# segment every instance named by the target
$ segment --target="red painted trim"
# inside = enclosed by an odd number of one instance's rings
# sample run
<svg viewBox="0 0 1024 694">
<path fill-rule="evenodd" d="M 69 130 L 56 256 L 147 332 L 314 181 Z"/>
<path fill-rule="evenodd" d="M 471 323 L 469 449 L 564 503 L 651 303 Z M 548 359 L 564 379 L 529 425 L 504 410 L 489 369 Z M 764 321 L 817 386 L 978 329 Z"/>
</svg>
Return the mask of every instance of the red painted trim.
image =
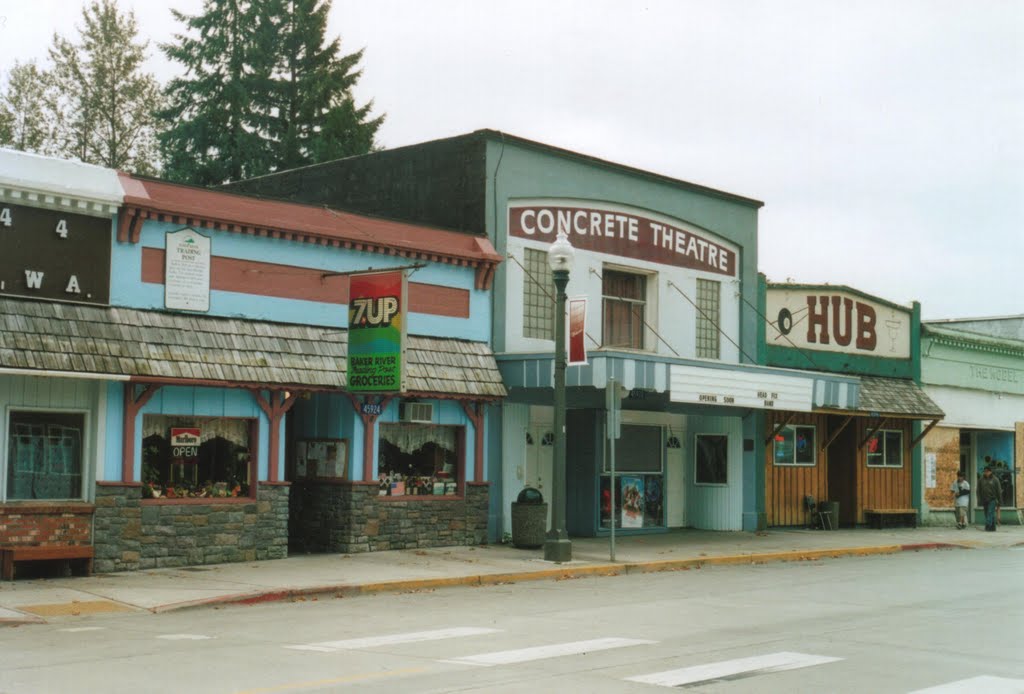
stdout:
<svg viewBox="0 0 1024 694">
<path fill-rule="evenodd" d="M 206 498 L 169 498 L 141 499 L 140 504 L 144 506 L 162 506 L 185 505 L 221 505 L 244 504 L 252 504 L 256 502 L 255 496 L 246 496 L 244 497 Z"/>
<path fill-rule="evenodd" d="M 412 502 L 416 503 L 423 502 L 427 503 L 448 501 L 451 502 L 465 502 L 465 495 L 457 494 L 455 495 L 414 495 L 392 496 L 378 496 L 377 500 L 384 503 Z"/>
<path fill-rule="evenodd" d="M 93 513 L 96 505 L 87 503 L 63 502 L 48 503 L 34 500 L 29 502 L 10 501 L 0 505 L 0 516 L 19 515 L 59 515 L 64 514 L 85 515 Z"/>
<path fill-rule="evenodd" d="M 131 376 L 131 382 L 138 384 L 150 384 L 180 386 L 195 386 L 223 388 L 228 387 L 233 388 L 258 389 L 271 387 L 296 393 L 307 392 L 322 392 L 339 391 L 341 387 L 314 386 L 299 384 L 277 384 L 255 383 L 232 381 L 220 381 L 209 379 L 181 378 L 145 376 Z"/>
<path fill-rule="evenodd" d="M 281 422 L 284 416 L 291 408 L 297 400 L 298 393 L 294 392 L 285 397 L 283 391 L 273 390 L 269 392 L 270 400 L 264 398 L 261 390 L 251 389 L 250 391 L 255 401 L 267 417 L 269 422 L 268 481 L 272 483 L 278 481 L 279 473 L 279 447 Z"/>
<path fill-rule="evenodd" d="M 487 487 L 491 486 L 491 481 L 474 481 L 467 483 L 469 487 Z"/>
<path fill-rule="evenodd" d="M 141 482 L 109 481 L 97 481 L 95 486 L 106 487 L 141 488 Z"/>
<path fill-rule="evenodd" d="M 136 432 L 135 422 L 137 414 L 159 389 L 160 385 L 152 384 L 146 385 L 141 393 L 135 394 L 135 383 L 129 382 L 124 384 L 122 452 L 122 482 L 134 482 L 134 447 Z"/>
<path fill-rule="evenodd" d="M 258 486 L 277 487 L 288 487 L 292 486 L 292 481 L 277 481 L 275 482 L 263 481 L 258 483 Z"/>
<path fill-rule="evenodd" d="M 356 414 L 360 416 L 364 426 L 363 475 L 363 480 L 368 482 L 373 479 L 374 452 L 375 434 L 374 426 L 378 415 L 363 414 L 359 405 L 363 402 L 374 404 L 380 404 L 382 412 L 387 407 L 393 396 L 363 396 L 364 400 L 360 400 L 360 396 L 346 392 Z"/>
<path fill-rule="evenodd" d="M 474 470 L 474 480 L 478 481 L 484 479 L 484 428 L 483 424 L 484 416 L 484 404 L 481 402 L 474 402 L 462 400 L 460 403 L 465 413 L 474 425 L 474 449 L 475 453 Z"/>
<path fill-rule="evenodd" d="M 211 289 L 261 296 L 310 301 L 340 305 L 349 303 L 349 276 L 324 276 L 323 270 L 215 256 L 211 260 Z M 470 294 L 468 290 L 432 284 L 409 282 L 409 310 L 412 312 L 461 318 L 470 318 Z M 165 284 L 165 249 L 147 247 L 142 249 L 141 281 L 145 283 Z"/>
</svg>

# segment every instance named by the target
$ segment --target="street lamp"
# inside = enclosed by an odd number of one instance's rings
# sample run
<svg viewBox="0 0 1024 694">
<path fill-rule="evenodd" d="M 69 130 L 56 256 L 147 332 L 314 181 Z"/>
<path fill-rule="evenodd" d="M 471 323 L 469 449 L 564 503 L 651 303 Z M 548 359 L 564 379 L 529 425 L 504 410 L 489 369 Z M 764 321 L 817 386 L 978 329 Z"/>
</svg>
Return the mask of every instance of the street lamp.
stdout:
<svg viewBox="0 0 1024 694">
<path fill-rule="evenodd" d="M 552 522 L 544 543 L 544 560 L 567 563 L 572 557 L 572 545 L 567 533 L 565 520 L 566 500 L 566 462 L 565 447 L 566 437 L 565 422 L 566 400 L 565 384 L 566 356 L 565 336 L 566 326 L 565 309 L 567 285 L 575 251 L 564 232 L 560 232 L 548 250 L 548 262 L 551 269 L 556 290 L 554 378 L 554 448 L 552 496 Z"/>
</svg>

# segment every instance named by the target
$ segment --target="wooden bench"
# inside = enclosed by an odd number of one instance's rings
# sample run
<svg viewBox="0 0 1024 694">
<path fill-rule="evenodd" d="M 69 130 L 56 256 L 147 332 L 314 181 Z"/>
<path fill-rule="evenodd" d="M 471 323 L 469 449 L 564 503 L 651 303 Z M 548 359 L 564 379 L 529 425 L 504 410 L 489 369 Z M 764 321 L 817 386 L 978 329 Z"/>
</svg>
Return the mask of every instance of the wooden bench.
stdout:
<svg viewBox="0 0 1024 694">
<path fill-rule="evenodd" d="M 882 529 L 896 525 L 905 525 L 916 529 L 918 512 L 916 509 L 909 509 L 865 509 L 864 512 L 866 523 L 871 527 L 877 529 Z"/>
<path fill-rule="evenodd" d="M 70 567 L 71 561 L 80 562 L 84 569 L 83 575 L 91 575 L 94 555 L 94 550 L 93 546 L 69 545 L 53 545 L 49 546 L 0 546 L 0 577 L 4 580 L 13 580 L 15 575 L 15 563 L 26 561 L 41 561 L 62 560 Z"/>
</svg>

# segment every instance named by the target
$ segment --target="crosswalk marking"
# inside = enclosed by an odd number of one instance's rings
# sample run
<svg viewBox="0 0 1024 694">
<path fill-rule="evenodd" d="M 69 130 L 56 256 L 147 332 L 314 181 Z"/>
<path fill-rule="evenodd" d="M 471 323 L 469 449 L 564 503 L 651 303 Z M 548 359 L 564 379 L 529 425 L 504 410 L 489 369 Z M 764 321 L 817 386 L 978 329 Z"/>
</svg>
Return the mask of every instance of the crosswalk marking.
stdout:
<svg viewBox="0 0 1024 694">
<path fill-rule="evenodd" d="M 164 635 L 159 635 L 155 638 L 167 640 L 207 640 L 213 638 L 209 636 L 196 634 L 168 634 Z"/>
<path fill-rule="evenodd" d="M 972 694 L 976 692 L 984 692 L 988 694 L 1021 694 L 1024 690 L 1024 679 L 1013 679 L 990 676 L 978 676 L 911 692 L 910 694 Z"/>
<path fill-rule="evenodd" d="M 320 642 L 309 644 L 284 646 L 289 649 L 322 652 L 330 652 L 377 647 L 388 645 L 439 640 L 495 633 L 501 631 L 497 629 L 473 627 L 454 627 L 444 629 L 359 638 L 344 640 Z"/>
<path fill-rule="evenodd" d="M 63 628 L 58 630 L 62 632 L 75 633 L 81 632 L 96 631 L 106 629 L 103 627 L 92 626 L 90 627 L 85 627 Z"/>
<path fill-rule="evenodd" d="M 700 665 L 674 670 L 627 678 L 627 681 L 670 687 L 676 687 L 741 675 L 749 676 L 802 668 L 842 660 L 842 658 L 787 652 L 775 653 Z"/>
<path fill-rule="evenodd" d="M 639 645 L 655 644 L 655 641 L 609 637 L 605 638 L 556 644 L 521 649 L 493 652 L 444 660 L 440 662 L 459 664 L 487 666 L 502 665 L 585 653 Z"/>
</svg>

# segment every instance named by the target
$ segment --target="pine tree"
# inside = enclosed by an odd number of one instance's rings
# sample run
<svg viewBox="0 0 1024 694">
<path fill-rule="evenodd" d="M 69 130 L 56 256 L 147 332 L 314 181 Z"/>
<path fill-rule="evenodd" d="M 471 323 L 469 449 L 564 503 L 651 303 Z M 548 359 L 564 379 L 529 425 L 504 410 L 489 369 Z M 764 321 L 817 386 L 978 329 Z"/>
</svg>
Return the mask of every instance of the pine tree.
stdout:
<svg viewBox="0 0 1024 694">
<path fill-rule="evenodd" d="M 175 43 L 161 47 L 170 58 L 186 67 L 184 76 L 172 81 L 166 91 L 172 105 L 159 115 L 169 124 L 161 139 L 167 177 L 203 185 L 214 185 L 293 167 L 371 151 L 384 116 L 370 118 L 372 102 L 358 108 L 350 92 L 362 73 L 356 68 L 364 52 L 342 55 L 340 38 L 325 44 L 330 0 L 205 0 L 202 14 L 191 17 L 174 11 L 175 18 L 186 25 L 187 33 L 175 35 Z"/>
<path fill-rule="evenodd" d="M 52 68 L 47 75 L 52 97 L 49 104 L 54 123 L 54 146 L 57 153 L 89 163 L 146 174 L 157 171 L 156 120 L 152 112 L 160 103 L 160 88 L 154 77 L 142 71 L 147 43 L 137 41 L 138 29 L 134 12 L 120 13 L 115 0 L 95 0 L 81 10 L 85 26 L 79 27 L 79 44 L 55 35 L 49 51 Z"/>
<path fill-rule="evenodd" d="M 16 61 L 10 71 L 4 88 L 0 95 L 0 145 L 24 151 L 42 154 L 54 154 L 52 124 L 48 105 L 52 100 L 52 95 L 48 94 L 45 76 L 34 62 L 20 63 Z"/>
<path fill-rule="evenodd" d="M 203 185 L 213 185 L 270 172 L 271 153 L 259 131 L 259 125 L 250 108 L 256 83 L 265 79 L 268 68 L 254 65 L 253 28 L 257 26 L 258 4 L 248 0 L 205 0 L 202 13 L 193 17 L 172 9 L 174 18 L 185 25 L 189 33 L 175 35 L 175 43 L 161 45 L 168 58 L 184 65 L 185 75 L 171 81 L 166 90 L 170 105 L 158 114 L 169 126 L 160 136 L 166 176 L 172 179 Z"/>
<path fill-rule="evenodd" d="M 374 102 L 357 108 L 351 91 L 363 73 L 356 69 L 363 56 L 363 50 L 346 55 L 341 53 L 341 38 L 325 43 L 331 0 L 267 0 L 262 32 L 257 33 L 260 53 L 275 55 L 266 102 L 271 108 L 266 121 L 266 135 L 274 142 L 275 168 L 285 169 L 347 156 L 366 153 L 374 148 L 374 138 L 385 117 L 368 118 Z"/>
</svg>

